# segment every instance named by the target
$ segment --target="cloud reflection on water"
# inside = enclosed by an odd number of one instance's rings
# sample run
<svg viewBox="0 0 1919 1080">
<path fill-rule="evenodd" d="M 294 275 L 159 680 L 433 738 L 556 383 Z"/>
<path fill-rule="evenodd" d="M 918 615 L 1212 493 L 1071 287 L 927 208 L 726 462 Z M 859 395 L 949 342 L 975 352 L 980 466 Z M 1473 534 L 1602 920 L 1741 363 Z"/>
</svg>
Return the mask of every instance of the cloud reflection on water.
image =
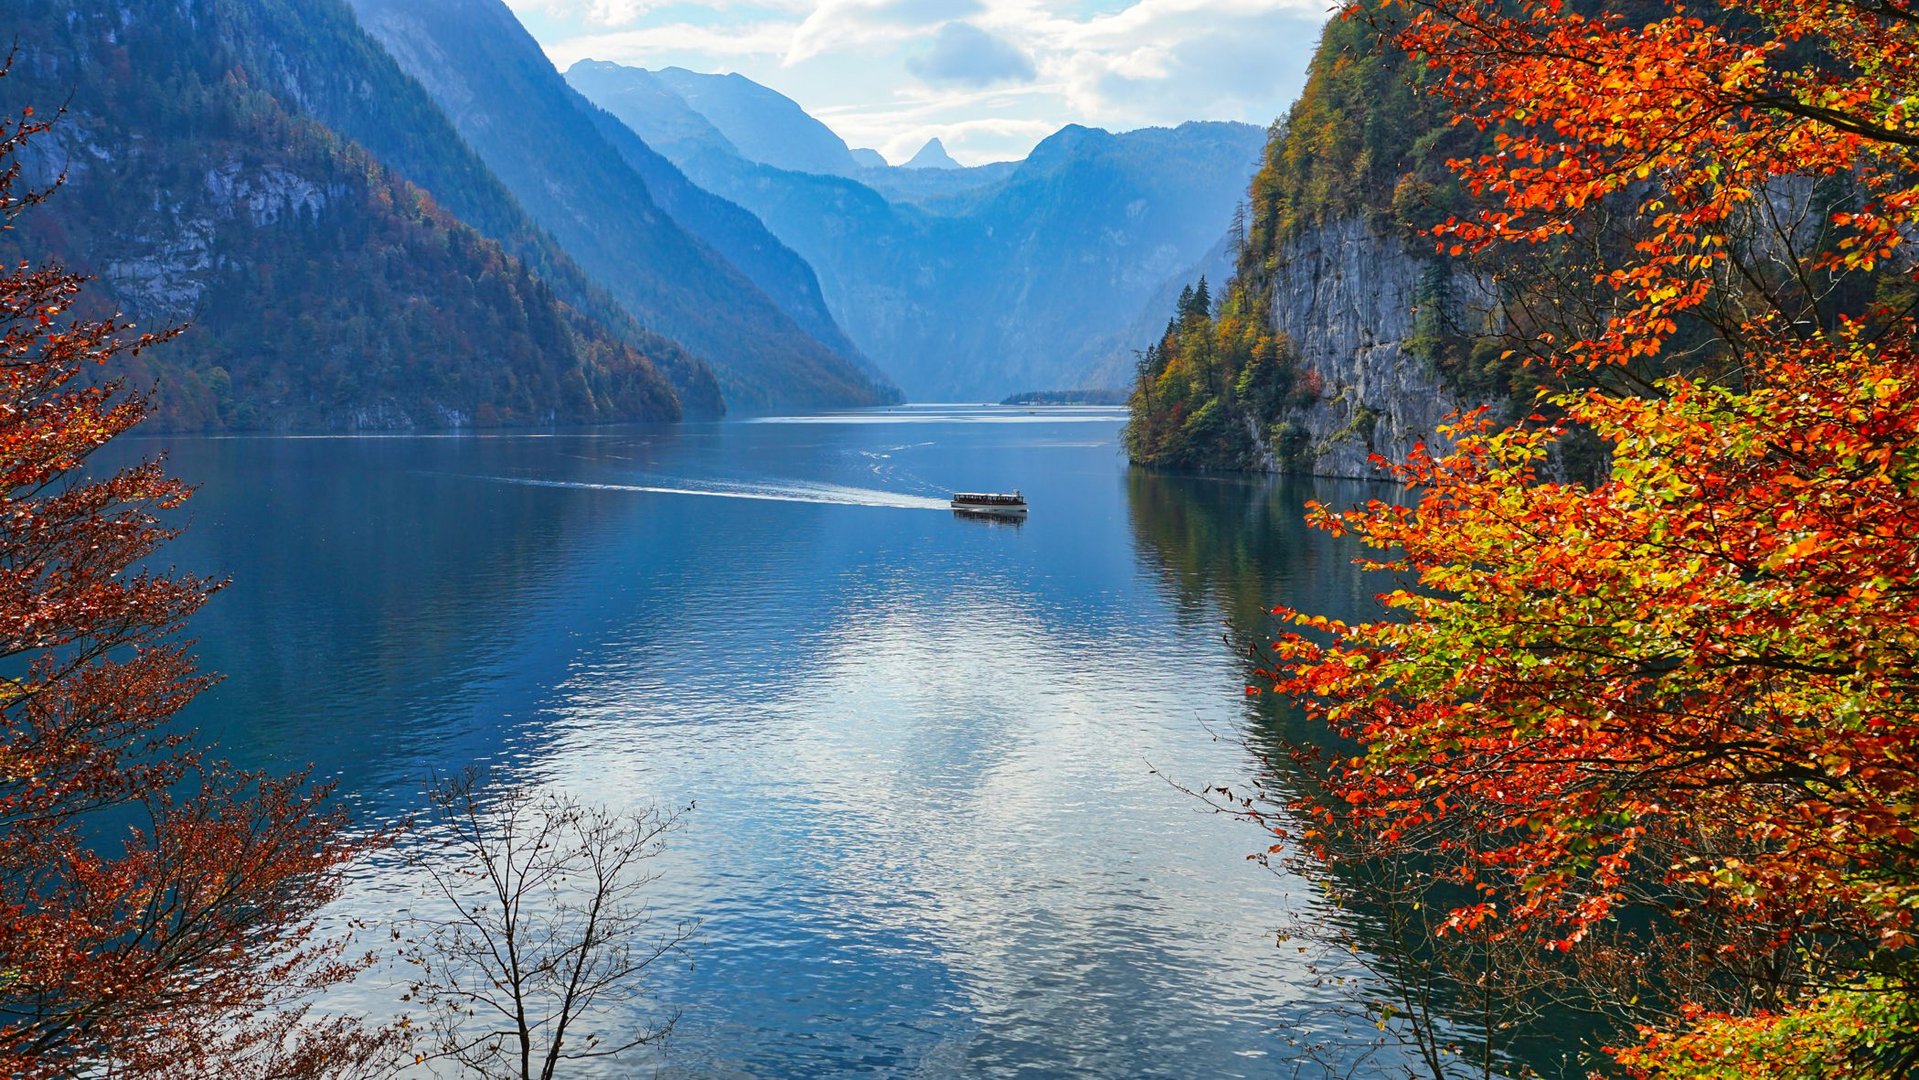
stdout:
<svg viewBox="0 0 1919 1080">
<path fill-rule="evenodd" d="M 214 536 L 236 578 L 256 583 L 197 627 L 217 655 L 235 656 L 242 627 L 276 655 L 303 657 L 322 677 L 281 686 L 243 660 L 203 725 L 248 737 L 265 756 L 308 753 L 301 719 L 323 711 L 343 747 L 325 766 L 373 813 L 406 814 L 427 771 L 487 757 L 509 775 L 610 803 L 698 804 L 663 861 L 661 914 L 703 919 L 692 968 L 662 981 L 661 1000 L 686 1012 L 679 1035 L 656 1059 L 623 1060 L 592 1075 L 777 1076 L 866 1072 L 882 1075 L 1273 1075 L 1293 1033 L 1320 1022 L 1329 993 L 1270 934 L 1286 913 L 1319 903 L 1310 882 L 1265 874 L 1244 862 L 1260 834 L 1201 808 L 1151 769 L 1188 784 L 1237 783 L 1259 766 L 1231 736 L 1246 723 L 1242 658 L 1158 570 L 1190 527 L 1142 541 L 1130 525 L 1140 499 L 1181 496 L 1128 488 L 1111 411 L 1094 446 L 1030 419 L 1037 441 L 942 411 L 921 412 L 911 442 L 858 418 L 698 426 L 677 437 L 593 434 L 545 441 L 311 442 L 268 456 L 208 443 L 187 456 L 220 495 Z M 1035 517 L 1022 529 L 965 529 L 944 515 L 849 513 L 848 505 L 944 506 L 918 489 L 976 487 L 1007 477 L 1028 491 Z M 389 858 L 368 866 L 352 901 L 373 916 L 405 903 L 415 883 Z M 318 502 L 339 520 L 316 532 L 274 505 Z M 1257 594 L 1274 580 L 1257 572 L 1215 584 Z M 279 624 L 276 614 L 307 607 L 323 613 L 310 623 Z M 656 489 L 729 498 L 631 499 Z M 1263 518 L 1227 518 L 1224 528 L 1260 528 Z M 256 715 L 281 717 L 282 727 L 251 728 Z"/>
</svg>

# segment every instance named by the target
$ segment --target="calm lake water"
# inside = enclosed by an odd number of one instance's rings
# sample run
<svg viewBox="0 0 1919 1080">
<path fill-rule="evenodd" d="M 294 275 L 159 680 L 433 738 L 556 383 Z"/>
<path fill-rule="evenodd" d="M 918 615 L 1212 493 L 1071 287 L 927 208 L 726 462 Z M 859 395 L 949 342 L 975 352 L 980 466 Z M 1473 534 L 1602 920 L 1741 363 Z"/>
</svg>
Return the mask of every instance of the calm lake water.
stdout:
<svg viewBox="0 0 1919 1080">
<path fill-rule="evenodd" d="M 1350 614 L 1375 590 L 1346 563 L 1352 552 L 1299 523 L 1304 499 L 1357 500 L 1365 488 L 1141 474 L 1125 465 L 1114 410 L 915 407 L 857 414 L 554 434 L 445 437 L 167 439 L 175 472 L 202 486 L 172 561 L 234 580 L 193 624 L 205 665 L 229 677 L 193 707 L 192 719 L 238 763 L 287 767 L 311 763 L 373 821 L 418 811 L 426 777 L 482 762 L 503 776 L 619 806 L 697 803 L 658 868 L 660 913 L 702 920 L 687 963 L 654 973 L 659 1000 L 683 1015 L 665 1050 L 623 1058 L 594 1076 L 1322 1076 L 1296 1043 L 1330 1042 L 1343 1065 L 1374 1052 L 1362 1074 L 1385 1073 L 1397 1054 L 1351 1012 L 1352 989 L 1328 985 L 1275 929 L 1300 919 L 1331 919 L 1313 882 L 1248 863 L 1263 834 L 1203 807 L 1174 785 L 1242 784 L 1268 767 L 1249 748 L 1291 721 L 1245 699 L 1246 655 L 1272 603 Z M 944 508 L 947 491 L 1021 487 L 1032 501 L 1032 519 L 1018 528 L 958 519 Z M 363 867 L 347 906 L 377 916 L 402 908 L 416 885 L 395 859 Z M 398 1010 L 397 989 L 371 984 L 355 991 L 368 1008 Z"/>
</svg>

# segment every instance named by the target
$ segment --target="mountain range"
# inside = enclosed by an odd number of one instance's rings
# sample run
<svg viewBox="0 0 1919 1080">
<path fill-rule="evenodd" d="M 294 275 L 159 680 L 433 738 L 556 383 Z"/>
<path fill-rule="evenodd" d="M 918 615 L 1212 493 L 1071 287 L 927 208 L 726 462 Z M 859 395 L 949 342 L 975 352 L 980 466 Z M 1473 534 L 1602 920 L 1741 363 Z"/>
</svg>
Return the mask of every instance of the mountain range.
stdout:
<svg viewBox="0 0 1919 1080">
<path fill-rule="evenodd" d="M 1040 143 L 1023 162 L 956 168 L 936 141 L 900 169 L 859 166 L 841 141 L 816 122 L 788 124 L 789 143 L 747 140 L 730 118 L 699 126 L 703 102 L 739 91 L 739 77 L 693 76 L 587 60 L 569 67 L 567 81 L 680 167 L 694 182 L 748 209 L 815 269 L 829 310 L 855 343 L 915 399 L 998 399 L 1024 390 L 1084 386 L 1089 378 L 1114 378 L 1111 337 L 1136 324 L 1170 279 L 1190 273 L 1216 247 L 1260 160 L 1266 132 L 1246 123 L 1200 123 L 1116 134 L 1072 124 Z M 830 169 L 791 168 L 803 152 Z M 788 101 L 778 109 L 789 118 L 798 107 Z"/>
<path fill-rule="evenodd" d="M 290 9 L 233 0 L 195 0 L 191 3 L 25 0 L 12 23 L 22 48 L 0 90 L 1 108 L 62 106 L 55 126 L 23 163 L 27 181 L 47 184 L 64 175 L 64 187 L 0 237 L 10 255 L 55 259 L 100 278 L 104 298 L 148 328 L 187 324 L 179 342 L 148 354 L 134 384 L 157 389 L 158 422 L 177 428 L 338 428 L 661 419 L 723 408 L 709 368 L 676 343 L 648 332 L 595 288 L 565 254 L 530 225 L 456 138 L 432 138 L 437 111 L 364 36 L 345 7 L 319 0 L 303 6 L 294 37 Z M 434 180 L 467 215 L 466 221 L 305 105 L 343 89 L 363 107 L 362 128 L 418 131 L 409 173 Z M 307 77 L 318 70 L 338 76 L 329 86 Z M 297 54 L 276 46 L 299 40 Z"/>
<path fill-rule="evenodd" d="M 754 409 L 876 403 L 892 396 L 853 359 L 836 353 L 805 331 L 746 275 L 659 206 L 644 179 L 602 134 L 584 100 L 570 89 L 502 0 L 350 0 L 363 25 L 435 99 L 467 142 L 541 226 L 631 310 L 647 312 L 653 328 L 695 349 L 714 366 L 730 404 Z"/>
<path fill-rule="evenodd" d="M 655 419 L 878 404 L 901 397 L 996 399 L 1019 391 L 1123 382 L 1127 343 L 1163 298 L 1197 273 L 1246 187 L 1264 136 L 1246 124 L 1195 124 L 1118 134 L 1069 125 L 1021 161 L 962 168 L 935 138 L 903 166 L 847 143 L 790 99 L 741 76 L 581 62 L 563 78 L 501 0 L 19 0 L 20 63 L 0 85 L 0 108 L 68 104 L 27 174 L 69 187 L 0 236 L 0 254 L 55 258 L 100 277 L 106 300 L 146 325 L 191 324 L 185 337 L 135 374 L 157 386 L 160 422 L 179 428 L 387 428 Z"/>
</svg>

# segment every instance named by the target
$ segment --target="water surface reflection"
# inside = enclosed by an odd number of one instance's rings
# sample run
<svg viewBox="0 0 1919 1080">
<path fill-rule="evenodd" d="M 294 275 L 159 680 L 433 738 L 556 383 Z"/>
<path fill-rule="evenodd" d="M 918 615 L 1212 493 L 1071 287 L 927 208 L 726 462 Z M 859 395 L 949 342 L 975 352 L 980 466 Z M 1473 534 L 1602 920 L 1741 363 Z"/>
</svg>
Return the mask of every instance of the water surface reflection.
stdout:
<svg viewBox="0 0 1919 1080">
<path fill-rule="evenodd" d="M 231 678 L 195 707 L 194 719 L 246 764 L 315 762 L 376 817 L 413 812 L 424 775 L 486 760 L 513 776 L 616 804 L 698 804 L 666 858 L 661 913 L 703 919 L 692 968 L 663 975 L 659 997 L 685 1014 L 675 1040 L 652 1060 L 624 1060 L 604 1073 L 706 1076 L 1294 1075 L 1292 1040 L 1325 1027 L 1335 994 L 1271 937 L 1274 926 L 1320 902 L 1312 882 L 1269 874 L 1244 861 L 1258 835 L 1203 808 L 1170 784 L 1238 783 L 1260 766 L 1239 738 L 1277 720 L 1245 704 L 1243 647 L 1274 600 L 1341 612 L 1365 594 L 1338 546 L 1297 524 L 1306 488 L 1130 473 L 1117 451 L 1117 412 L 909 409 L 841 417 L 465 439 L 174 440 L 176 470 L 204 487 L 175 558 L 186 568 L 231 572 L 236 583 L 195 623 L 205 660 Z M 1023 488 L 1035 510 L 1022 528 L 981 528 L 931 510 L 948 490 Z M 355 888 L 363 909 L 389 912 L 412 888 L 403 870 L 380 863 Z"/>
</svg>

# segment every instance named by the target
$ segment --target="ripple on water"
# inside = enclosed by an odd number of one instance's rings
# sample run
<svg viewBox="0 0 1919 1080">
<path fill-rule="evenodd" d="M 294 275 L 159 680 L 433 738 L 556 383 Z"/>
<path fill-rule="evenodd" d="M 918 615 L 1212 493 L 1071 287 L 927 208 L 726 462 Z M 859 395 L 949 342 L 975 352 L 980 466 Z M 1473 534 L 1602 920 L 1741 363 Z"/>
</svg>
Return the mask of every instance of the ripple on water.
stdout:
<svg viewBox="0 0 1919 1080">
<path fill-rule="evenodd" d="M 684 1014 L 671 1045 L 588 1075 L 759 1076 L 1290 1076 L 1290 1036 L 1332 1025 L 1336 1000 L 1299 955 L 1275 948 L 1272 928 L 1319 902 L 1310 882 L 1266 873 L 1244 861 L 1260 834 L 1201 808 L 1172 784 L 1240 783 L 1262 767 L 1237 741 L 1250 724 L 1242 654 L 1221 635 L 1230 614 L 1345 564 L 1323 552 L 1265 547 L 1261 503 L 1219 487 L 1131 488 L 1114 445 L 1121 412 L 937 408 L 520 439 L 181 441 L 175 467 L 203 486 L 180 564 L 229 571 L 238 583 L 195 624 L 210 666 L 233 675 L 194 715 L 242 762 L 316 761 L 374 819 L 414 812 L 425 775 L 486 760 L 503 774 L 616 805 L 697 805 L 659 863 L 658 913 L 701 920 L 691 965 L 658 973 L 657 1001 Z M 1036 509 L 1024 528 L 978 529 L 954 521 L 931 491 L 1023 487 Z M 357 870 L 348 909 L 385 916 L 418 900 L 405 860 L 388 855 Z M 370 1009 L 395 1008 L 393 988 L 371 979 L 341 998 Z"/>
</svg>

